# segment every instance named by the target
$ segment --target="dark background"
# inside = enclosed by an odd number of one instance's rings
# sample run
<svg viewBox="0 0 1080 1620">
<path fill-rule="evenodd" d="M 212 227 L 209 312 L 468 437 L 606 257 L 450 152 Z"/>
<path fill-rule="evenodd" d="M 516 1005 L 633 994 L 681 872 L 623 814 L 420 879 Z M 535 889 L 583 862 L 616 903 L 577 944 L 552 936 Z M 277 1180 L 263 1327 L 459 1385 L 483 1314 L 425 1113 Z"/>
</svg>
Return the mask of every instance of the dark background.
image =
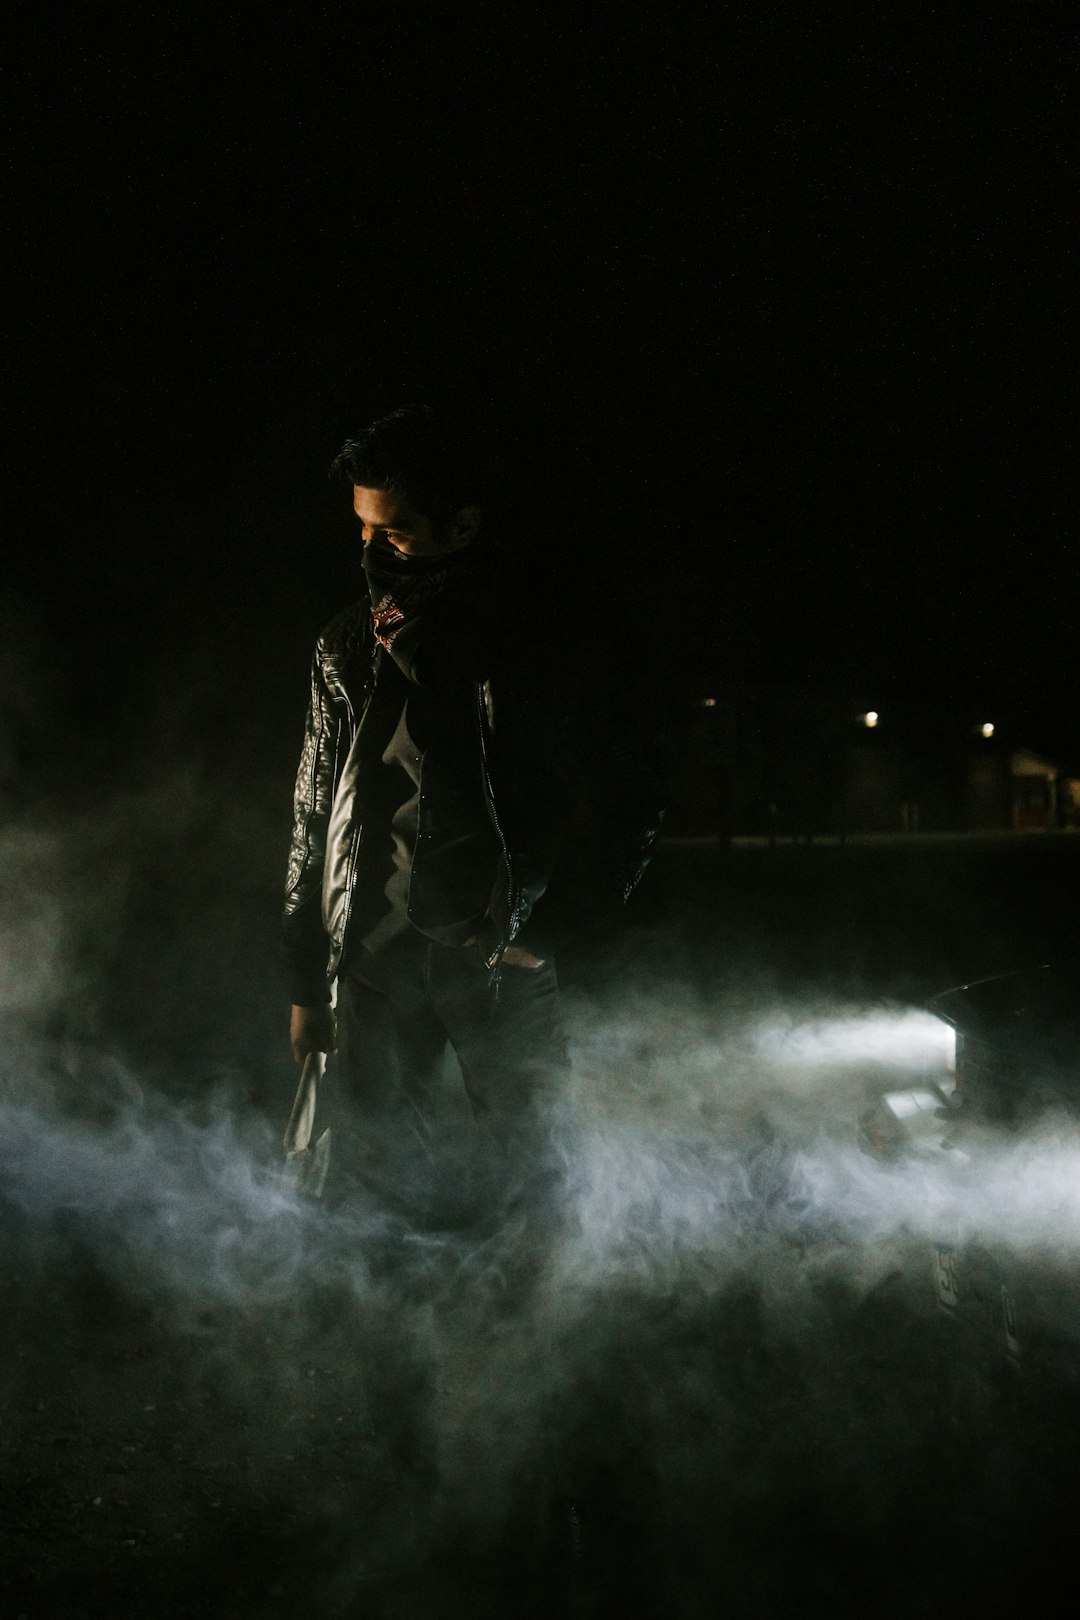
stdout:
<svg viewBox="0 0 1080 1620">
<path fill-rule="evenodd" d="M 319 625 L 353 595 L 360 553 L 346 490 L 325 476 L 343 436 L 402 398 L 442 398 L 485 424 L 507 536 L 558 592 L 592 606 L 592 635 L 655 670 L 661 724 L 701 678 L 857 689 L 867 707 L 938 700 L 1017 711 L 1016 740 L 1075 762 L 1075 563 L 1066 548 L 1074 174 L 1065 74 L 1073 39 L 1012 8 L 965 23 L 929 8 L 713 8 L 709 18 L 595 9 L 221 6 L 210 16 L 182 7 L 24 7 L 4 86 L 9 427 L 0 629 L 0 1236 L 14 1322 L 0 1368 L 0 1590 L 11 1614 L 378 1615 L 810 1613 L 955 1614 L 1042 1600 L 1075 1544 L 1076 1327 L 1022 1380 L 936 1319 L 926 1265 L 938 1171 L 909 1205 L 854 1147 L 864 1086 L 909 1085 L 904 1021 L 943 986 L 1060 956 L 1073 945 L 1078 842 L 1071 833 L 765 847 L 665 843 L 621 933 L 559 957 L 571 1028 L 586 1052 L 578 1205 L 591 1272 L 551 1283 L 536 1310 L 499 1303 L 514 1248 L 436 1247 L 280 1207 L 280 1136 L 294 1087 L 277 965 L 277 912 L 310 649 Z M 1074 1177 L 1040 1182 L 1021 1136 L 970 1180 L 975 1235 L 1054 1262 L 1053 1301 L 1075 1299 Z M 793 1148 L 849 1167 L 834 1193 L 787 1180 Z M 788 1066 L 756 1053 L 761 1030 L 794 1039 Z M 431 1430 L 450 1450 L 439 1487 L 424 1471 Z M 801 1061 L 799 1042 L 824 1027 L 834 1047 Z M 896 1026 L 895 1066 L 871 1038 Z"/>
<path fill-rule="evenodd" d="M 324 476 L 340 440 L 377 410 L 415 396 L 447 400 L 486 423 L 524 543 L 543 550 L 561 589 L 637 577 L 640 621 L 668 667 L 796 682 L 843 681 L 877 693 L 1020 703 L 1031 718 L 1024 741 L 1060 751 L 1074 746 L 1069 667 L 1076 574 L 1066 543 L 1072 140 L 1064 88 L 1070 37 L 1001 7 L 968 23 L 916 8 L 777 13 L 745 5 L 687 14 L 323 6 L 225 8 L 201 19 L 182 7 L 25 13 L 6 93 L 12 373 L 7 584 L 33 647 L 41 637 L 65 716 L 137 739 L 163 695 L 206 690 L 225 665 L 247 695 L 228 704 L 233 730 L 294 736 L 308 643 L 320 622 L 348 596 L 357 563 L 346 495 Z"/>
</svg>

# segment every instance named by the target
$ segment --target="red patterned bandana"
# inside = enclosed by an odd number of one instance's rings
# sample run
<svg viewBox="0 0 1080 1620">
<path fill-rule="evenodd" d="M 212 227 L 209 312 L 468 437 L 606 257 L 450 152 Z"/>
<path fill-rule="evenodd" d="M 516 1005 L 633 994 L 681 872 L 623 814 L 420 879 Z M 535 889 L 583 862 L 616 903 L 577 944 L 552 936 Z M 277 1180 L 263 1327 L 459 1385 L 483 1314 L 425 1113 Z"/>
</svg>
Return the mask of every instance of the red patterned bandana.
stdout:
<svg viewBox="0 0 1080 1620">
<path fill-rule="evenodd" d="M 388 651 L 395 636 L 405 621 L 405 616 L 388 593 L 372 609 L 375 638 Z"/>
</svg>

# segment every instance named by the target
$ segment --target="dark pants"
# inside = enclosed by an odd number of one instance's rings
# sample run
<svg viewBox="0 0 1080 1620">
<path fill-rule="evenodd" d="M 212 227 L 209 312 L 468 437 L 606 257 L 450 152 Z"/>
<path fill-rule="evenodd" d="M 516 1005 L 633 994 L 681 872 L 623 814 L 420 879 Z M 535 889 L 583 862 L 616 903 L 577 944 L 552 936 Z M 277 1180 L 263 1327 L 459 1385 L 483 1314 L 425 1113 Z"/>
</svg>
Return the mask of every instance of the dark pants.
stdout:
<svg viewBox="0 0 1080 1620">
<path fill-rule="evenodd" d="M 534 969 L 504 965 L 496 986 L 476 951 L 439 946 L 413 931 L 382 953 L 353 963 L 339 982 L 334 1145 L 334 1194 L 362 1194 L 415 1220 L 459 1224 L 518 1205 L 533 1208 L 551 1197 L 556 1173 L 550 1143 L 550 1112 L 555 1083 L 568 1062 L 559 1012 L 556 972 L 551 962 Z"/>
</svg>

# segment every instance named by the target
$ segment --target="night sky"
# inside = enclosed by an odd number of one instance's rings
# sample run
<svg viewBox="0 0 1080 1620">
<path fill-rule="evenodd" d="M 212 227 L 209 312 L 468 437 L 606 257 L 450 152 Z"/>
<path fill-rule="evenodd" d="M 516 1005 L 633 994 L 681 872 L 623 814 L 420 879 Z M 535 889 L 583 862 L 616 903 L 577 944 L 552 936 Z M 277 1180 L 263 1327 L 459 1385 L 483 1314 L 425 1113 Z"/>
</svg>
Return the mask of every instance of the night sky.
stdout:
<svg viewBox="0 0 1080 1620">
<path fill-rule="evenodd" d="M 630 580 L 640 624 L 668 669 L 1021 706 L 1032 743 L 1072 749 L 1074 558 L 1067 544 L 1070 477 L 1065 377 L 1073 290 L 1072 132 L 1064 86 L 1070 41 L 1022 10 L 995 9 L 966 24 L 938 9 L 720 7 L 700 16 L 575 8 L 226 7 L 198 22 L 186 6 L 27 10 L 7 89 L 10 432 L 5 610 L 37 678 L 39 648 L 64 716 L 90 728 L 116 721 L 134 743 L 163 687 L 208 686 L 226 661 L 295 732 L 307 648 L 320 622 L 351 596 L 358 564 L 346 492 L 325 479 L 339 441 L 377 411 L 411 397 L 446 400 L 486 423 L 522 534 L 545 553 L 557 591 Z"/>
</svg>

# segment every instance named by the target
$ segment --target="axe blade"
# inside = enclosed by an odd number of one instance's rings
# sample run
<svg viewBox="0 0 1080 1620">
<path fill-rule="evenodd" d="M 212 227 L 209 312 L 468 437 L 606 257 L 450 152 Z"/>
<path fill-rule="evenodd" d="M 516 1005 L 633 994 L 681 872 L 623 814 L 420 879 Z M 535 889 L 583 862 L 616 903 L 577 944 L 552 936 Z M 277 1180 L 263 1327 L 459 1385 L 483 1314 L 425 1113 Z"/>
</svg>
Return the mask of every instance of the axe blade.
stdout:
<svg viewBox="0 0 1080 1620">
<path fill-rule="evenodd" d="M 330 1128 L 324 1130 L 312 1149 L 310 1145 L 316 1110 L 318 1081 L 325 1073 L 326 1053 L 312 1052 L 305 1058 L 288 1125 L 284 1135 L 285 1160 L 283 1179 L 290 1188 L 317 1198 L 321 1197 L 328 1169 L 331 1135 Z"/>
<path fill-rule="evenodd" d="M 321 1052 L 310 1052 L 305 1058 L 284 1139 L 286 1154 L 306 1150 L 309 1145 L 314 1122 L 317 1094 L 317 1084 L 325 1072 L 326 1054 Z"/>
</svg>

